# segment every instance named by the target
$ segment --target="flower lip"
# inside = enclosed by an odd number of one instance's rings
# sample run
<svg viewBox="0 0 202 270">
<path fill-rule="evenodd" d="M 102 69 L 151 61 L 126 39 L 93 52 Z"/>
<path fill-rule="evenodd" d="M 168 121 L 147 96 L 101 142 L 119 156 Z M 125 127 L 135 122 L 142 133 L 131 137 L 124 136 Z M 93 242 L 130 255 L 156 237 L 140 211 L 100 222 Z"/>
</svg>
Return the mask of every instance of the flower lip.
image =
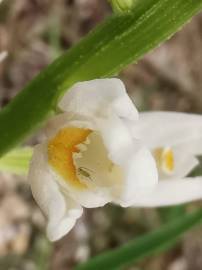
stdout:
<svg viewBox="0 0 202 270">
<path fill-rule="evenodd" d="M 78 145 L 80 152 L 73 155 L 75 165 L 77 169 L 77 173 L 80 179 L 83 178 L 85 182 L 86 178 L 89 187 L 98 187 L 109 188 L 116 186 L 121 185 L 123 181 L 123 175 L 122 168 L 113 162 L 109 157 L 109 155 L 100 133 L 98 131 L 94 131 L 89 134 L 88 139 L 88 144 L 84 146 L 85 145 Z"/>
<path fill-rule="evenodd" d="M 109 159 L 107 150 L 99 133 L 99 132 L 87 129 L 76 127 L 67 127 L 61 129 L 53 138 L 49 140 L 48 147 L 48 161 L 53 170 L 69 185 L 79 190 L 96 188 L 97 187 L 107 187 L 120 185 L 123 180 L 123 176 L 122 169 Z"/>
<path fill-rule="evenodd" d="M 48 144 L 48 159 L 49 163 L 52 167 L 62 178 L 70 183 L 77 188 L 81 189 L 86 188 L 85 183 L 82 183 L 77 176 L 77 174 L 73 158 L 73 153 L 79 153 L 80 151 L 77 145 L 85 142 L 88 136 L 92 131 L 88 129 L 84 129 L 76 127 L 67 127 L 60 130 L 56 135 L 56 136 L 51 139 Z"/>
<path fill-rule="evenodd" d="M 158 166 L 160 179 L 180 179 L 185 177 L 199 164 L 197 157 L 202 154 L 202 119 L 201 115 L 187 113 L 171 112 L 141 112 L 140 115 L 138 124 L 133 133 L 134 138 L 137 132 L 143 143 L 152 151 L 155 157 L 155 149 L 168 149 L 165 151 L 160 151 L 161 153 L 160 158 L 161 162 L 159 162 L 159 158 L 157 158 L 157 162 Z M 168 151 L 169 147 L 172 152 Z M 160 128 L 153 128 L 155 127 L 162 127 Z"/>
<path fill-rule="evenodd" d="M 162 171 L 164 173 L 170 175 L 168 174 L 172 174 L 175 168 L 175 163 L 174 154 L 173 150 L 169 147 L 160 147 L 155 149 L 154 148 L 153 154 L 157 164 L 158 169 Z"/>
</svg>

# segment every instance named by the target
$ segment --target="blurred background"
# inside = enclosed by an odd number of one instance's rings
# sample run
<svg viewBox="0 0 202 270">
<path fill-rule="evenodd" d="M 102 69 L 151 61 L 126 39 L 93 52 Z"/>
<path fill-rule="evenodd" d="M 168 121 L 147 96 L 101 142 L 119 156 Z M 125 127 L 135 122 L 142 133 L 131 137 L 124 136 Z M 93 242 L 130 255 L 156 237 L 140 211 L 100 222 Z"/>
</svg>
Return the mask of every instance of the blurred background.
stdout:
<svg viewBox="0 0 202 270">
<path fill-rule="evenodd" d="M 44 231 L 45 227 L 45 221 L 39 209 L 33 199 L 25 177 L 6 174 L 0 174 L 0 270 L 70 270 L 77 264 L 103 251 L 114 248 L 139 235 L 157 228 L 162 224 L 178 216 L 184 211 L 185 207 L 177 207 L 158 210 L 136 209 L 122 209 L 116 206 L 109 205 L 105 207 L 86 211 L 73 230 L 61 240 L 53 244 L 46 239 Z M 103 19 L 112 13 L 106 0 L 10 0 L 4 0 L 0 7 L 0 51 L 7 50 L 9 55 L 5 61 L 0 64 L 0 106 L 5 106 L 14 95 L 19 91 L 38 73 L 64 51 L 76 43 Z M 170 110 L 202 113 L 202 14 L 199 14 L 176 35 L 162 46 L 147 55 L 137 64 L 131 65 L 120 74 L 121 79 L 125 82 L 128 92 L 139 110 Z M 186 234 L 180 243 L 166 253 L 153 257 L 127 269 L 141 270 L 202 270 L 202 228 L 198 228 Z M 29 143 L 36 143 L 40 138 L 40 134 L 33 139 L 29 139 Z M 186 205 L 186 210 L 200 206 L 196 204 Z"/>
</svg>

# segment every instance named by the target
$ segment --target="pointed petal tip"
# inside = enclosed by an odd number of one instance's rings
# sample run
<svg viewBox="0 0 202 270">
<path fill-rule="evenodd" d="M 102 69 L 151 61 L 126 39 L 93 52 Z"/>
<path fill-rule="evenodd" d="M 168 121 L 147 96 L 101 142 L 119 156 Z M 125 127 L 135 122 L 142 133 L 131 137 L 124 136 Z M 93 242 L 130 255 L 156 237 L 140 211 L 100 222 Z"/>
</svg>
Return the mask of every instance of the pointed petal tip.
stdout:
<svg viewBox="0 0 202 270">
<path fill-rule="evenodd" d="M 64 236 L 70 232 L 73 228 L 76 222 L 76 219 L 70 218 L 65 218 L 58 224 L 54 224 L 48 223 L 46 232 L 47 236 L 48 239 L 52 242 L 58 241 L 59 240 Z"/>
</svg>

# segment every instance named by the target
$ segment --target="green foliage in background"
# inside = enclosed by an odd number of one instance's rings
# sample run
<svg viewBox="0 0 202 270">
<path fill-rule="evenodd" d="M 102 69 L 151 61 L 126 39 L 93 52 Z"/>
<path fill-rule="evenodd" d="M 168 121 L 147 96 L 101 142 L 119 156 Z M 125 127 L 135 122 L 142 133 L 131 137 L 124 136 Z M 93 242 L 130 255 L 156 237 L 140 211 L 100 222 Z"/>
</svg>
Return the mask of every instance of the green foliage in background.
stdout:
<svg viewBox="0 0 202 270">
<path fill-rule="evenodd" d="M 125 245 L 121 247 L 104 253 L 91 259 L 85 263 L 78 266 L 75 270 L 95 270 L 111 269 L 109 270 L 117 269 L 121 269 L 121 267 L 135 263 L 149 256 L 156 255 L 166 250 L 174 245 L 182 234 L 189 229 L 195 225 L 202 222 L 202 210 L 198 210 L 192 213 L 184 215 L 179 218 L 169 222 L 168 224 L 163 226 L 159 229 L 153 232 L 144 235 L 133 240 L 129 242 Z"/>
<path fill-rule="evenodd" d="M 1 158 L 0 159 L 0 171 L 12 173 L 20 175 L 26 175 L 28 171 L 29 165 L 33 152 L 33 151 L 32 147 L 26 147 L 22 148 L 18 148 L 8 153 Z"/>
</svg>

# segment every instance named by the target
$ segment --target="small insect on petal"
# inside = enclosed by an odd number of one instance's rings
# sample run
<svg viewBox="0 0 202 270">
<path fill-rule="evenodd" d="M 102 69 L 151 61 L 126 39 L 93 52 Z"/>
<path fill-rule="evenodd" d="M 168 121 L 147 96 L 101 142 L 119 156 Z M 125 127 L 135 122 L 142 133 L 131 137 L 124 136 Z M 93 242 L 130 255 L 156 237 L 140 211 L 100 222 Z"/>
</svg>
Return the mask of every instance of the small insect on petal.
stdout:
<svg viewBox="0 0 202 270">
<path fill-rule="evenodd" d="M 83 167 L 79 167 L 78 170 L 78 174 L 83 176 L 91 180 L 92 180 L 91 177 L 90 172 L 90 171 L 92 171 L 87 168 Z"/>
</svg>

